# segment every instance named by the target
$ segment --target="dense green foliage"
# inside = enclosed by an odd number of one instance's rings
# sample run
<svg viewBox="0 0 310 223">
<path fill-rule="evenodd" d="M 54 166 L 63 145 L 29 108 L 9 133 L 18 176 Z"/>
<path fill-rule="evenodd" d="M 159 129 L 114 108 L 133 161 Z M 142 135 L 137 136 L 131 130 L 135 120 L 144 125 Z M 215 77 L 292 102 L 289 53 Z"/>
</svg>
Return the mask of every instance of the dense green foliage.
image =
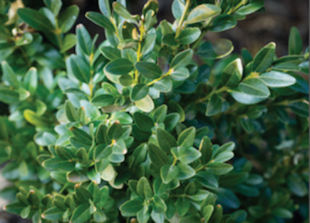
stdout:
<svg viewBox="0 0 310 223">
<path fill-rule="evenodd" d="M 62 0 L 44 0 L 45 7 L 38 10 L 24 7 L 21 0 L 14 2 L 0 0 L 0 54 L 1 68 L 0 101 L 8 106 L 9 112 L 0 116 L 0 163 L 5 163 L 1 173 L 11 184 L 0 195 L 9 200 L 6 210 L 35 222 L 70 222 L 74 223 L 93 222 L 149 222 L 262 223 L 276 223 L 293 222 L 293 216 L 298 216 L 301 222 L 307 220 L 308 168 L 308 85 L 306 76 L 309 72 L 308 49 L 304 51 L 300 34 L 296 28 L 292 28 L 289 37 L 288 56 L 276 57 L 276 43 L 269 43 L 253 56 L 245 48 L 240 55 L 234 53 L 232 41 L 223 38 L 213 42 L 204 39 L 206 32 L 221 32 L 235 27 L 238 21 L 263 8 L 263 0 L 174 0 L 171 7 L 175 22 L 157 21 L 158 4 L 156 0 L 148 0 L 140 15 L 133 15 L 127 10 L 125 1 L 99 0 L 100 12 L 87 12 L 86 17 L 103 29 L 106 40 L 99 44 L 96 35 L 93 39 L 83 25 L 76 25 L 75 34 L 70 33 L 79 12 L 78 6 L 62 7 Z M 74 46 L 74 54 L 69 53 Z"/>
</svg>

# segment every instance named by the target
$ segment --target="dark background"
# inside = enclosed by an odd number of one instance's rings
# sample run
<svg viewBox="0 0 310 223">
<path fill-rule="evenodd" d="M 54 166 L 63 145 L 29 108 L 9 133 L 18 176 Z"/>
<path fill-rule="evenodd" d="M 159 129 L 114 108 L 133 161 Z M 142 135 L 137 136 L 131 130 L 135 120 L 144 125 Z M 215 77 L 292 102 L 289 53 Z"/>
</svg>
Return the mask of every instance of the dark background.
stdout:
<svg viewBox="0 0 310 223">
<path fill-rule="evenodd" d="M 253 55 L 264 45 L 272 41 L 276 42 L 277 46 L 277 52 L 278 56 L 287 54 L 287 46 L 289 31 L 292 26 L 296 26 L 301 33 L 304 44 L 304 46 L 308 46 L 309 34 L 309 19 L 308 14 L 309 4 L 308 0 L 265 0 L 265 9 L 261 11 L 248 16 L 246 20 L 239 21 L 238 26 L 231 30 L 219 33 L 213 33 L 209 32 L 207 35 L 207 39 L 228 38 L 234 43 L 236 53 L 238 52 L 243 48 L 247 48 Z M 81 11 L 77 23 L 83 23 L 92 35 L 99 34 L 99 40 L 104 40 L 104 34 L 103 30 L 86 19 L 84 15 L 88 11 L 99 11 L 97 0 L 64 0 L 65 5 L 74 4 L 79 5 Z M 158 20 L 166 19 L 171 22 L 173 19 L 170 7 L 172 0 L 158 0 L 160 5 Z M 134 14 L 140 12 L 146 0 L 129 0 L 128 3 L 129 10 Z M 0 223 L 12 223 L 27 222 L 19 220 L 17 217 L 0 212 Z M 34 8 L 40 8 L 43 4 L 41 0 L 24 0 L 25 4 Z M 0 105 L 0 110 L 5 109 L 6 106 Z"/>
</svg>

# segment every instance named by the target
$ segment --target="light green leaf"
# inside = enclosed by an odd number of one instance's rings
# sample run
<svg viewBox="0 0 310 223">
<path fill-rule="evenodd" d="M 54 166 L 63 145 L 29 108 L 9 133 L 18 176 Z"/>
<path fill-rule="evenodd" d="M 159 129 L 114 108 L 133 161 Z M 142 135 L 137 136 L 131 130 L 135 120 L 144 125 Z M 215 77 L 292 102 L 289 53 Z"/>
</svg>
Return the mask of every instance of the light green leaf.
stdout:
<svg viewBox="0 0 310 223">
<path fill-rule="evenodd" d="M 155 106 L 153 101 L 151 97 L 148 94 L 146 97 L 140 100 L 136 101 L 135 102 L 136 107 L 140 109 L 140 110 L 145 112 L 149 112 L 153 110 Z"/>
<path fill-rule="evenodd" d="M 177 38 L 177 42 L 178 40 L 180 44 L 184 44 L 185 45 L 190 44 L 194 42 L 200 37 L 201 33 L 200 29 L 195 27 L 196 28 L 186 28 L 182 30 L 180 34 Z"/>
<path fill-rule="evenodd" d="M 153 194 L 153 192 L 151 186 L 146 177 L 141 177 L 138 182 L 137 185 L 137 193 L 142 197 L 146 199 L 148 199 L 152 198 Z"/>
<path fill-rule="evenodd" d="M 267 87 L 264 83 L 263 81 L 258 78 L 250 78 L 241 82 L 236 90 L 232 91 L 231 93 L 235 100 L 243 104 L 254 104 L 264 100 L 269 97 L 270 93 L 269 89 Z"/>
<path fill-rule="evenodd" d="M 178 170 L 179 171 L 177 167 L 173 165 L 165 165 L 161 167 L 160 171 L 160 175 L 163 182 L 163 183 L 168 184 L 173 180 L 177 178 L 178 174 Z"/>
<path fill-rule="evenodd" d="M 260 78 L 267 86 L 276 88 L 279 87 L 285 87 L 290 86 L 296 83 L 296 79 L 292 76 L 282 72 L 274 71 L 269 71 L 271 72 L 264 73 L 260 75 Z"/>
<path fill-rule="evenodd" d="M 190 127 L 182 131 L 178 137 L 177 144 L 180 146 L 189 147 L 193 145 L 195 139 L 196 129 L 194 127 Z"/>
<path fill-rule="evenodd" d="M 216 16 L 216 15 L 220 14 L 221 10 L 221 8 L 215 5 L 211 4 L 201 4 L 196 7 L 191 11 L 186 20 L 186 24 L 192 24 L 200 22 L 205 22 L 206 20 Z"/>
<path fill-rule="evenodd" d="M 188 165 L 184 163 L 181 162 L 177 164 L 178 172 L 178 179 L 181 180 L 185 180 L 190 178 L 194 176 L 196 172 L 195 171 L 193 168 Z"/>
<path fill-rule="evenodd" d="M 1 64 L 3 76 L 2 75 L 3 80 L 9 84 L 11 86 L 17 88 L 19 87 L 19 80 L 18 82 L 17 77 L 15 73 L 9 64 L 5 61 L 4 60 Z"/>
<path fill-rule="evenodd" d="M 174 156 L 178 158 L 182 163 L 189 164 L 193 162 L 198 159 L 201 155 L 201 154 L 198 150 L 193 147 L 190 147 L 180 146 L 172 149 L 172 154 L 173 152 Z"/>
<path fill-rule="evenodd" d="M 99 0 L 99 8 L 101 12 L 101 13 L 107 17 L 111 17 L 110 1 L 108 0 Z"/>
</svg>

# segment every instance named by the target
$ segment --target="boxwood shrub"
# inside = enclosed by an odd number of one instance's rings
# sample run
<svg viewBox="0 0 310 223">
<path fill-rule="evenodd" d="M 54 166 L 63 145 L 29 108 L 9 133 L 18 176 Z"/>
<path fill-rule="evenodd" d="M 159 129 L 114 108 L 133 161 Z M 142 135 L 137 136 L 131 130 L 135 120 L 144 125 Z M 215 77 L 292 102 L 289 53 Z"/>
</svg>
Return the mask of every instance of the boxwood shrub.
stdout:
<svg viewBox="0 0 310 223">
<path fill-rule="evenodd" d="M 55 222 L 82 223 L 86 222 L 191 223 L 262 223 L 306 222 L 307 217 L 308 171 L 308 95 L 309 51 L 303 47 L 301 36 L 294 26 L 288 36 L 288 56 L 276 56 L 276 43 L 269 42 L 253 55 L 245 48 L 239 53 L 234 51 L 233 43 L 227 39 L 218 39 L 211 41 L 205 37 L 207 32 L 222 32 L 233 28 L 249 14 L 263 10 L 264 2 L 259 0 L 174 0 L 171 6 L 174 21 L 158 21 L 156 15 L 159 9 L 157 0 L 148 0 L 139 15 L 132 15 L 126 7 L 126 1 L 98 0 L 100 12 L 87 12 L 85 16 L 101 28 L 100 35 L 105 37 L 103 42 L 97 41 L 98 35 L 91 37 L 86 27 L 80 24 L 73 28 L 80 9 L 74 5 L 63 7 L 61 0 L 45 0 L 40 9 L 27 8 L 21 0 L 12 1 L 2 0 L 0 4 L 0 55 L 1 67 L 0 100 L 3 104 L 0 120 L 0 161 L 3 165 L 1 174 L 10 184 L 1 191 L 1 196 L 9 202 L 3 209 L 36 223 Z"/>
</svg>

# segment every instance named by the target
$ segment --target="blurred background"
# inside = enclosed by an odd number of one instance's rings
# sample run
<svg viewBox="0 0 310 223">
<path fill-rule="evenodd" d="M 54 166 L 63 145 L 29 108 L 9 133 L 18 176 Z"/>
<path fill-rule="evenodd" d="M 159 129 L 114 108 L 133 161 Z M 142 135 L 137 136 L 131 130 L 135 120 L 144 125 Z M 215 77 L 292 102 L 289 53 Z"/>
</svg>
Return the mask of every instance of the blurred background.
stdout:
<svg viewBox="0 0 310 223">
<path fill-rule="evenodd" d="M 308 45 L 309 35 L 309 19 L 308 14 L 309 4 L 308 0 L 265 0 L 265 9 L 261 11 L 248 16 L 246 20 L 239 21 L 238 26 L 231 30 L 219 33 L 208 33 L 206 37 L 211 40 L 219 38 L 228 38 L 234 43 L 235 51 L 238 52 L 243 48 L 247 48 L 253 55 L 264 45 L 272 41 L 276 42 L 277 46 L 277 54 L 280 56 L 287 54 L 287 46 L 289 31 L 292 26 L 296 26 L 301 33 L 305 47 Z M 77 23 L 83 23 L 92 35 L 99 34 L 101 40 L 105 39 L 103 30 L 86 19 L 84 15 L 88 11 L 99 11 L 97 0 L 64 0 L 65 5 L 75 4 L 79 5 L 81 11 Z M 165 19 L 169 21 L 173 21 L 173 19 L 170 7 L 172 0 L 158 0 L 160 7 L 158 19 L 159 21 Z M 127 0 L 129 10 L 134 14 L 140 12 L 146 0 Z M 0 223 L 14 223 L 29 222 L 0 211 Z M 25 5 L 35 8 L 39 8 L 44 5 L 42 0 L 24 0 Z M 4 181 L 2 180 L 0 174 L 0 190 L 4 185 Z M 3 104 L 0 108 L 6 110 Z M 4 201 L 0 199 L 0 206 Z M 1 114 L 5 114 L 6 112 L 1 111 Z"/>
</svg>

